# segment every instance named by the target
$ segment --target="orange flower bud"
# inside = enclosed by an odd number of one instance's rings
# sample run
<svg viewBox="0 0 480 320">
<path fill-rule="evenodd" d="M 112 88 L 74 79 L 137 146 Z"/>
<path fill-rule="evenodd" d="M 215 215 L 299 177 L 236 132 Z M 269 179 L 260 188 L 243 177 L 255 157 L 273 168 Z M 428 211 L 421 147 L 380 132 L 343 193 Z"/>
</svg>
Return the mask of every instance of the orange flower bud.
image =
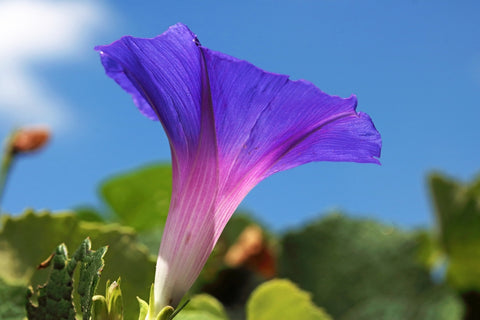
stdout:
<svg viewBox="0 0 480 320">
<path fill-rule="evenodd" d="M 50 137 L 50 131 L 46 128 L 25 128 L 17 131 L 14 136 L 12 143 L 12 149 L 13 153 L 26 153 L 39 150 L 47 143 Z"/>
</svg>

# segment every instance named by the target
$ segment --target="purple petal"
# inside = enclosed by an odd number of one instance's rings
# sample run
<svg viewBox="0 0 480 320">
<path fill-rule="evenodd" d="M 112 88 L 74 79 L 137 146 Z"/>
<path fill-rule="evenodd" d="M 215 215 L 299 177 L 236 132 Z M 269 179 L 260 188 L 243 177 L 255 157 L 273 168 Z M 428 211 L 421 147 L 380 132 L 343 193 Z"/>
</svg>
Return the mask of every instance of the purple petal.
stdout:
<svg viewBox="0 0 480 320">
<path fill-rule="evenodd" d="M 326 94 L 307 81 L 290 81 L 287 76 L 265 72 L 249 63 L 202 47 L 205 54 L 215 115 L 218 149 L 221 166 L 221 176 L 228 176 L 230 187 L 235 189 L 238 182 L 244 180 L 247 175 L 255 174 L 258 181 L 273 173 L 313 161 L 346 161 L 378 163 L 381 143 L 380 135 L 367 115 L 355 111 L 357 101 L 355 97 L 346 99 Z"/>
<path fill-rule="evenodd" d="M 161 35 L 152 39 L 125 37 L 110 45 L 97 47 L 107 74 L 132 95 L 136 105 L 147 117 L 160 120 L 169 138 L 172 152 L 173 178 L 172 199 L 159 253 L 155 284 L 155 298 L 156 310 L 167 304 L 176 305 L 195 280 L 229 219 L 246 194 L 260 181 L 271 174 L 313 161 L 346 161 L 378 163 L 381 146 L 380 136 L 367 114 L 355 112 L 357 102 L 354 96 L 346 99 L 326 94 L 307 81 L 290 81 L 287 76 L 265 72 L 249 63 L 200 46 L 194 34 L 185 25 L 177 24 Z"/>
<path fill-rule="evenodd" d="M 127 36 L 109 45 L 95 47 L 101 54 L 101 59 L 108 76 L 112 77 L 119 85 L 131 94 L 137 107 L 149 118 L 159 118 L 163 125 L 176 153 L 182 153 L 182 157 L 192 157 L 197 150 L 190 147 L 198 145 L 200 129 L 200 113 L 202 97 L 202 86 L 205 75 L 203 71 L 203 59 L 198 48 L 195 35 L 185 26 L 180 23 L 171 27 L 164 33 L 156 38 L 148 39 L 135 38 Z"/>
<path fill-rule="evenodd" d="M 283 156 L 270 168 L 266 174 L 267 176 L 276 172 L 295 167 L 313 161 L 342 161 L 366 163 L 380 163 L 376 157 L 380 157 L 381 145 L 381 139 L 380 134 L 376 130 L 370 118 L 367 114 L 361 112 L 356 114 L 346 116 L 342 116 L 328 123 L 319 125 L 317 128 L 306 133 L 301 137 L 289 148 L 285 151 Z"/>
</svg>

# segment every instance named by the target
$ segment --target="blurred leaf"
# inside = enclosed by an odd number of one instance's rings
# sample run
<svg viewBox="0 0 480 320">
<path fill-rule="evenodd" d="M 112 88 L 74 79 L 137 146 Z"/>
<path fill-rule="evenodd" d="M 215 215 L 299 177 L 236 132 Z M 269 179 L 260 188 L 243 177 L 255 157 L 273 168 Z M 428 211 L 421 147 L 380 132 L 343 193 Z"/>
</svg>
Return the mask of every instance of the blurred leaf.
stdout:
<svg viewBox="0 0 480 320">
<path fill-rule="evenodd" d="M 3 228 L 0 233 L 0 277 L 7 279 L 15 279 L 26 285 L 30 283 L 34 286 L 45 282 L 46 278 L 45 272 L 35 272 L 35 267 L 49 255 L 58 243 L 64 242 L 68 247 L 77 247 L 88 235 L 96 246 L 109 246 L 109 253 L 105 258 L 105 266 L 99 284 L 104 287 L 107 279 L 116 279 L 121 275 L 123 282 L 122 288 L 125 307 L 125 319 L 134 319 L 138 314 L 138 306 L 135 296 L 144 297 L 148 296 L 149 289 L 147 284 L 151 283 L 154 277 L 155 263 L 144 247 L 137 242 L 136 236 L 132 229 L 115 225 L 106 225 L 98 223 L 81 221 L 73 214 L 52 214 L 45 212 L 41 214 L 35 214 L 31 211 L 19 217 L 6 217 L 3 222 Z"/>
<path fill-rule="evenodd" d="M 176 320 L 223 320 L 223 319 L 204 311 L 182 311 L 173 319 Z"/>
<path fill-rule="evenodd" d="M 102 196 L 105 201 L 111 208 L 122 224 L 133 227 L 137 230 L 147 230 L 164 226 L 168 211 L 171 193 L 171 186 L 172 174 L 170 165 L 152 165 L 122 174 L 112 178 L 102 184 L 100 190 Z"/>
<path fill-rule="evenodd" d="M 392 298 L 392 295 L 383 297 L 379 296 L 373 297 L 369 300 L 363 301 L 346 310 L 340 319 L 387 319 L 402 320 L 406 319 L 453 320 L 463 319 L 463 307 L 457 298 L 452 295 L 445 295 L 441 290 L 431 289 L 422 293 L 419 301 L 412 302 L 412 298 L 406 297 L 396 297 Z"/>
<path fill-rule="evenodd" d="M 299 289 L 296 285 L 289 281 L 276 279 L 267 282 L 259 286 L 252 294 L 247 305 L 247 320 L 266 320 L 289 319 L 318 320 L 332 320 L 323 310 L 312 303 L 310 294 Z"/>
<path fill-rule="evenodd" d="M 178 320 L 228 320 L 228 317 L 221 303 L 213 297 L 209 295 L 205 294 L 200 294 L 192 297 L 186 307 L 178 313 L 178 315 L 173 319 Z"/>
<path fill-rule="evenodd" d="M 228 222 L 220 237 L 219 241 L 222 241 L 224 246 L 228 248 L 234 244 L 238 239 L 241 234 L 244 230 L 246 228 L 251 225 L 258 225 L 268 234 L 267 229 L 260 224 L 254 217 L 247 213 L 243 212 L 235 212 L 234 214 Z"/>
<path fill-rule="evenodd" d="M 222 304 L 217 300 L 213 297 L 207 294 L 199 294 L 192 297 L 189 302 L 185 307 L 184 311 L 192 311 L 194 310 L 207 312 L 221 319 L 228 319 Z"/>
<path fill-rule="evenodd" d="M 325 309 L 335 319 L 341 320 L 386 319 L 460 319 L 462 311 L 460 303 L 454 294 L 444 286 L 437 285 L 432 282 L 428 271 L 423 268 L 418 260 L 418 251 L 417 235 L 413 232 L 405 232 L 373 221 L 349 218 L 338 214 L 330 215 L 308 225 L 304 229 L 287 233 L 282 240 L 282 254 L 280 260 L 280 275 L 291 279 L 303 289 L 313 293 L 313 302 Z M 447 311 L 445 305 L 450 306 Z"/>
<path fill-rule="evenodd" d="M 0 276 L 0 319 L 5 320 L 15 320 L 22 319 L 26 316 L 25 309 L 25 294 L 27 290 L 25 285 L 20 285 L 8 283 L 2 278 Z"/>
<path fill-rule="evenodd" d="M 416 241 L 418 242 L 418 246 L 417 255 L 420 262 L 423 265 L 429 270 L 433 269 L 444 259 L 444 254 L 438 242 L 436 237 L 430 232 L 426 231 L 418 231 L 416 237 L 417 235 Z"/>
<path fill-rule="evenodd" d="M 448 259 L 447 277 L 449 284 L 458 290 L 464 291 L 471 290 L 480 290 L 480 179 L 478 179 L 470 185 L 463 185 L 456 181 L 449 179 L 438 174 L 432 174 L 429 179 L 439 230 L 439 241 Z"/>
<path fill-rule="evenodd" d="M 78 207 L 73 210 L 74 212 L 80 220 L 86 221 L 97 222 L 105 222 L 105 220 L 101 213 L 96 209 L 92 207 L 88 206 L 80 206 L 82 207 Z"/>
<path fill-rule="evenodd" d="M 138 236 L 138 240 L 144 245 L 145 245 L 151 255 L 156 256 L 158 255 L 160 244 L 162 238 L 163 232 L 162 228 L 158 228 L 150 230 L 146 230 L 139 232 Z"/>
</svg>

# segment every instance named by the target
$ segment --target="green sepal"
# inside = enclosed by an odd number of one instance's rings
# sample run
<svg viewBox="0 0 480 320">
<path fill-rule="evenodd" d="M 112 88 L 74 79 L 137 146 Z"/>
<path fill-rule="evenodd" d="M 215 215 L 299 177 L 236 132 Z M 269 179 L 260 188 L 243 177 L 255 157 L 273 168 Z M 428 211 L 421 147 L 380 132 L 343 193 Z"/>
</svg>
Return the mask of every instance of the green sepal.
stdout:
<svg viewBox="0 0 480 320">
<path fill-rule="evenodd" d="M 166 306 L 157 314 L 155 314 L 154 288 L 154 284 L 153 283 L 150 290 L 149 303 L 145 302 L 145 301 L 138 297 L 137 298 L 139 305 L 140 310 L 139 311 L 139 320 L 171 320 L 178 312 L 171 306 Z M 178 311 L 182 309 L 184 306 L 180 307 L 182 308 L 178 308 Z"/>
<path fill-rule="evenodd" d="M 108 311 L 109 316 L 109 320 L 123 320 L 123 301 L 122 294 L 120 286 L 121 279 L 119 278 L 118 280 L 111 283 L 107 280 L 106 296 L 106 300 Z"/>
<path fill-rule="evenodd" d="M 99 295 L 95 295 L 92 299 L 92 312 L 91 317 L 92 315 L 92 320 L 109 320 L 107 302 L 104 296 Z"/>
<path fill-rule="evenodd" d="M 93 297 L 92 320 L 123 320 L 123 301 L 122 294 L 120 286 L 120 278 L 116 281 L 112 282 L 109 280 L 107 280 L 106 285 L 106 291 L 105 296 L 97 295 Z"/>
<path fill-rule="evenodd" d="M 151 286 L 150 290 L 149 301 L 148 314 L 150 318 L 147 320 L 154 319 L 155 319 L 155 309 L 154 292 L 154 282 Z"/>
<path fill-rule="evenodd" d="M 139 300 L 140 307 L 139 320 L 155 320 L 159 317 L 155 317 L 155 313 L 154 294 L 154 284 L 152 284 L 150 290 L 149 299 L 149 303 L 145 302 L 145 301 L 138 297 L 137 298 L 138 302 Z"/>
<path fill-rule="evenodd" d="M 156 320 L 169 320 L 173 319 L 172 315 L 174 314 L 174 308 L 170 306 L 165 306 L 160 312 L 155 319 Z"/>
<path fill-rule="evenodd" d="M 139 320 L 146 320 L 147 314 L 148 316 L 149 307 L 148 303 L 140 298 L 138 296 L 137 299 L 139 303 Z"/>
</svg>

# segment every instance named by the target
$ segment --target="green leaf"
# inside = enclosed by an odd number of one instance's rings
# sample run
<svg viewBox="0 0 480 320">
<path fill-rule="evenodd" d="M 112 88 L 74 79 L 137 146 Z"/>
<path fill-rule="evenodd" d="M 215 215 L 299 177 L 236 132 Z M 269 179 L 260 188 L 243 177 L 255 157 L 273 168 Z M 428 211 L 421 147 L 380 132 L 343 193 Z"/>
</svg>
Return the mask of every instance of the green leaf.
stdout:
<svg viewBox="0 0 480 320">
<path fill-rule="evenodd" d="M 82 244 L 74 256 L 78 260 L 81 262 L 79 280 L 77 288 L 77 292 L 79 293 L 81 301 L 81 308 L 84 320 L 89 320 L 90 318 L 92 299 L 95 293 L 98 282 L 100 278 L 100 274 L 104 266 L 104 262 L 103 258 L 107 250 L 107 247 L 103 247 L 95 251 L 91 251 L 91 241 L 87 238 Z"/>
<path fill-rule="evenodd" d="M 36 295 L 31 289 L 27 294 L 27 312 L 29 320 L 38 319 L 75 319 L 75 310 L 73 302 L 73 274 L 78 263 L 81 264 L 79 280 L 77 286 L 77 290 L 80 295 L 81 301 L 81 309 L 84 320 L 89 320 L 90 318 L 92 299 L 103 265 L 103 257 L 106 251 L 106 246 L 96 251 L 91 251 L 91 244 L 90 239 L 86 238 L 70 259 L 68 256 L 66 246 L 62 244 L 58 246 L 54 254 L 41 264 L 43 269 L 51 264 L 51 270 L 47 284 L 40 286 Z M 38 301 L 38 305 L 34 305 L 31 300 L 32 295 L 36 297 Z"/>
<path fill-rule="evenodd" d="M 80 220 L 95 222 L 105 222 L 105 218 L 103 216 L 96 208 L 89 206 L 81 206 L 73 209 L 74 212 Z"/>
<path fill-rule="evenodd" d="M 432 232 L 424 231 L 418 231 L 416 241 L 418 242 L 418 246 L 417 255 L 419 260 L 427 269 L 432 270 L 440 263 L 444 260 L 445 256 L 442 249 L 439 244 L 436 237 Z"/>
<path fill-rule="evenodd" d="M 26 306 L 28 319 L 33 320 L 50 319 L 75 320 L 75 310 L 73 302 L 73 273 L 77 264 L 78 260 L 74 258 L 69 259 L 66 246 L 62 244 L 56 248 L 54 255 L 44 262 L 43 265 L 51 265 L 51 270 L 47 283 L 39 287 L 35 294 L 32 289 L 27 294 L 27 304 Z M 31 300 L 32 297 L 36 297 L 38 301 L 38 305 L 34 305 Z"/>
<path fill-rule="evenodd" d="M 220 318 L 205 311 L 182 311 L 173 319 L 176 320 L 222 320 L 222 318 Z"/>
<path fill-rule="evenodd" d="M 149 289 L 144 284 L 153 282 L 155 266 L 155 261 L 148 253 L 144 246 L 138 243 L 135 232 L 130 228 L 113 225 L 106 225 L 94 222 L 81 221 L 74 214 L 64 213 L 51 214 L 47 212 L 38 215 L 31 211 L 19 217 L 4 217 L 3 228 L 0 232 L 0 277 L 28 285 L 34 286 L 46 282 L 46 272 L 35 272 L 38 264 L 51 254 L 51 250 L 59 243 L 63 242 L 70 247 L 77 247 L 88 235 L 95 246 L 109 246 L 109 253 L 105 258 L 105 266 L 99 284 L 104 287 L 107 279 L 117 279 L 120 275 L 123 281 L 122 288 L 125 311 L 124 313 L 125 319 L 134 319 L 138 314 L 138 305 L 135 296 L 146 297 Z"/>
<path fill-rule="evenodd" d="M 404 231 L 369 220 L 350 218 L 336 214 L 327 216 L 306 226 L 300 230 L 287 233 L 282 240 L 282 253 L 279 262 L 281 277 L 287 277 L 296 283 L 303 289 L 311 292 L 313 301 L 327 311 L 336 320 L 358 320 L 369 319 L 381 320 L 400 319 L 418 320 L 435 319 L 460 319 L 462 312 L 461 303 L 455 294 L 445 286 L 433 283 L 428 270 L 419 263 L 417 233 Z"/>
<path fill-rule="evenodd" d="M 224 320 L 228 320 L 228 317 L 221 303 L 213 297 L 207 294 L 199 294 L 192 297 L 189 302 L 186 306 L 175 318 L 175 320 L 194 319 L 193 316 L 195 315 L 201 319 Z"/>
<path fill-rule="evenodd" d="M 448 260 L 447 278 L 450 285 L 460 291 L 475 290 L 480 290 L 480 178 L 469 185 L 460 183 L 456 181 L 442 176 L 438 174 L 432 174 L 429 179 L 439 231 L 439 242 Z"/>
<path fill-rule="evenodd" d="M 101 186 L 100 190 L 102 197 L 122 224 L 133 227 L 137 230 L 149 230 L 164 226 L 168 211 L 171 193 L 171 183 L 172 177 L 170 165 L 154 165 L 148 166 L 116 176 L 105 182 Z"/>
<path fill-rule="evenodd" d="M 318 320 L 332 320 L 324 311 L 313 304 L 311 300 L 310 294 L 301 290 L 291 282 L 287 280 L 277 280 L 269 281 L 259 286 L 252 294 L 247 304 L 247 320 L 266 320 L 289 319 Z"/>
</svg>

